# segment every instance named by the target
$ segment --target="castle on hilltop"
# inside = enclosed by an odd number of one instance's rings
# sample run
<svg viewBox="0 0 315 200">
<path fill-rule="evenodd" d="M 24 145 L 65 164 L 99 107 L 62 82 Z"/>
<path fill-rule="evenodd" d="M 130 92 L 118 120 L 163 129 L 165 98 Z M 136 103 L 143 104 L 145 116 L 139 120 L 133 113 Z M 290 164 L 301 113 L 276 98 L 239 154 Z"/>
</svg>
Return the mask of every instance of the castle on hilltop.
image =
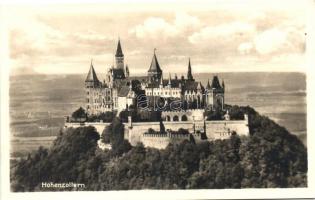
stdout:
<svg viewBox="0 0 315 200">
<path fill-rule="evenodd" d="M 125 63 L 123 51 L 119 39 L 115 56 L 116 64 L 108 69 L 105 80 L 101 82 L 97 76 L 92 61 L 85 81 L 86 103 L 85 108 L 88 116 L 97 116 L 106 112 L 117 113 L 118 116 L 124 112 L 128 114 L 128 119 L 123 120 L 124 128 L 124 138 L 129 141 L 131 145 L 135 145 L 140 142 L 145 146 L 163 149 L 170 143 L 179 142 L 185 140 L 191 140 L 198 142 L 205 140 L 226 139 L 235 133 L 239 135 L 249 135 L 248 118 L 245 113 L 244 119 L 231 120 L 228 110 L 225 110 L 224 103 L 225 85 L 223 80 L 221 84 L 218 77 L 214 75 L 210 84 L 209 79 L 205 87 L 201 82 L 195 80 L 192 71 L 192 67 L 190 59 L 188 60 L 187 75 L 179 77 L 176 74 L 172 77 L 170 73 L 166 79 L 163 78 L 163 72 L 158 60 L 155 50 L 154 49 L 153 57 L 146 76 L 131 76 L 129 68 Z M 99 133 L 101 134 L 109 122 L 98 121 L 71 121 L 68 117 L 64 127 L 94 126 Z M 218 113 L 226 112 L 225 116 L 220 116 L 219 119 L 214 120 L 207 117 L 208 110 L 213 113 L 220 112 Z M 158 114 L 158 118 L 154 119 L 152 113 Z M 148 118 L 140 118 L 142 113 Z M 132 115 L 133 111 L 140 115 Z M 101 148 L 105 144 L 99 143 Z"/>
<path fill-rule="evenodd" d="M 220 83 L 218 77 L 214 76 L 210 85 L 209 79 L 206 86 L 203 86 L 202 83 L 195 80 L 192 73 L 192 68 L 190 58 L 188 62 L 187 73 L 186 77 L 182 76 L 178 78 L 176 74 L 172 77 L 170 73 L 167 79 L 163 79 L 163 72 L 157 58 L 155 50 L 146 76 L 131 76 L 129 68 L 127 64 L 125 66 L 124 55 L 122 49 L 120 40 L 119 39 L 115 56 L 116 63 L 115 66 L 111 66 L 107 72 L 106 78 L 103 82 L 99 81 L 91 61 L 90 69 L 85 81 L 86 95 L 86 107 L 87 113 L 91 115 L 109 111 L 118 111 L 127 110 L 131 107 L 135 108 L 139 106 L 139 97 L 146 98 L 147 101 L 159 97 L 164 99 L 169 103 L 176 101 L 182 102 L 181 109 L 202 109 L 206 108 L 213 109 L 223 109 L 224 103 L 224 98 L 225 86 L 224 82 Z"/>
</svg>

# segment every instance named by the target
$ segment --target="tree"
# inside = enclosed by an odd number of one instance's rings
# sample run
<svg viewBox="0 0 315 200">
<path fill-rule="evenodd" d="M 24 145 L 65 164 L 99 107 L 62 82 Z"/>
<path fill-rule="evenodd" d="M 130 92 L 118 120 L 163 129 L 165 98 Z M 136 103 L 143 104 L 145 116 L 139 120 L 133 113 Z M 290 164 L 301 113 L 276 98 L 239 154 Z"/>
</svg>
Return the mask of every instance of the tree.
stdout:
<svg viewBox="0 0 315 200">
<path fill-rule="evenodd" d="M 72 117 L 75 119 L 79 119 L 81 122 L 81 119 L 86 119 L 87 114 L 86 114 L 85 110 L 81 107 L 72 113 Z"/>
<path fill-rule="evenodd" d="M 63 134 L 57 137 L 50 149 L 40 148 L 35 152 L 11 165 L 11 186 L 13 191 L 30 191 L 45 190 L 40 187 L 41 182 L 78 182 L 87 184 L 85 190 L 116 190 L 139 189 L 154 189 L 225 188 L 302 187 L 307 187 L 307 149 L 300 140 L 285 129 L 266 117 L 261 116 L 253 109 L 249 107 L 233 107 L 235 113 L 247 113 L 249 117 L 249 125 L 252 131 L 250 136 L 241 137 L 233 133 L 229 139 L 210 141 L 206 141 L 196 144 L 187 140 L 179 143 L 171 143 L 164 149 L 145 148 L 141 142 L 133 148 L 124 138 L 124 128 L 122 122 L 117 118 L 102 132 L 102 140 L 109 140 L 114 149 L 102 151 L 97 146 L 98 134 L 94 127 L 81 127 L 76 129 L 70 128 Z M 177 131 L 184 135 L 186 130 L 182 129 Z M 147 131 L 154 133 L 153 129 Z"/>
</svg>

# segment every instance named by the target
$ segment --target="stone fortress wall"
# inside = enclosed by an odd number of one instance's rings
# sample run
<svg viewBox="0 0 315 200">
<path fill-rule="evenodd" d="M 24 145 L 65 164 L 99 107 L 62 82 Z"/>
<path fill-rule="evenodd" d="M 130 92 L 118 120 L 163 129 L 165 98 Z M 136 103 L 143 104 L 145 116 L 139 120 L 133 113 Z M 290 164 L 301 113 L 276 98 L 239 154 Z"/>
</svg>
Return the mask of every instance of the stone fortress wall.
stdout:
<svg viewBox="0 0 315 200">
<path fill-rule="evenodd" d="M 195 138 L 199 133 L 205 132 L 208 140 L 225 139 L 229 138 L 234 130 L 239 136 L 245 135 L 245 136 L 249 135 L 248 118 L 246 114 L 243 120 L 228 120 L 208 121 L 204 120 L 186 121 L 163 121 L 163 124 L 166 131 L 176 131 L 180 129 L 187 129 L 193 135 L 196 141 L 201 138 Z M 156 148 L 161 149 L 165 148 L 170 142 L 179 142 L 185 139 L 190 139 L 186 137 L 176 136 L 168 134 L 146 134 L 150 128 L 156 131 L 160 131 L 160 122 L 132 122 L 131 118 L 129 118 L 128 122 L 123 124 L 125 128 L 124 135 L 125 139 L 129 141 L 131 145 L 135 146 L 139 142 L 143 143 L 147 147 L 152 147 Z M 94 123 L 66 123 L 64 128 L 72 127 L 76 128 L 82 126 L 94 126 L 99 133 L 101 134 L 103 131 L 110 123 L 93 122 Z"/>
</svg>

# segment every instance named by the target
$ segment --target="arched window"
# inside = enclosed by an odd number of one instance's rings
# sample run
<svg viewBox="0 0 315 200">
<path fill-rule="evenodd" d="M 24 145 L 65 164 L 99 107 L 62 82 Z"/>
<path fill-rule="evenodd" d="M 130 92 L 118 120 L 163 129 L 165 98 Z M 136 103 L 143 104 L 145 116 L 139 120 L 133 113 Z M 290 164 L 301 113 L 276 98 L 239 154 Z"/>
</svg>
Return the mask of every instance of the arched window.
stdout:
<svg viewBox="0 0 315 200">
<path fill-rule="evenodd" d="M 166 116 L 166 121 L 171 121 L 171 120 L 170 116 Z"/>
<path fill-rule="evenodd" d="M 173 121 L 179 121 L 179 118 L 176 114 L 173 118 Z"/>
<path fill-rule="evenodd" d="M 188 120 L 186 115 L 183 115 L 181 119 L 181 121 L 187 121 Z"/>
</svg>

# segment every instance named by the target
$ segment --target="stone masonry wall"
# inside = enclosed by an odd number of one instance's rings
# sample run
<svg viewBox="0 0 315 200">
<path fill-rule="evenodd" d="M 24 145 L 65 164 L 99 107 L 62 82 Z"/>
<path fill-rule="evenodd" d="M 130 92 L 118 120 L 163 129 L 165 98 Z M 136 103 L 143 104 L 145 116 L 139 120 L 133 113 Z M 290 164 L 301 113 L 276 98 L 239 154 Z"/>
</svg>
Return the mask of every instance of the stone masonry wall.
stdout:
<svg viewBox="0 0 315 200">
<path fill-rule="evenodd" d="M 223 139 L 228 139 L 234 130 L 238 135 L 249 135 L 249 130 L 247 117 L 245 120 L 231 120 L 209 121 L 195 121 L 195 125 L 192 121 L 165 122 L 163 122 L 165 130 L 169 130 L 176 131 L 181 128 L 186 129 L 191 133 L 195 131 L 196 132 L 204 132 L 204 128 L 206 129 L 206 133 L 208 140 Z M 156 131 L 160 131 L 160 122 L 133 122 L 129 121 L 128 123 L 124 123 L 125 132 L 124 137 L 129 141 L 131 145 L 135 146 L 138 142 L 142 142 L 146 146 L 157 148 L 161 149 L 166 147 L 168 143 L 172 141 L 179 140 L 178 138 L 171 139 L 167 137 L 144 137 L 144 133 L 146 133 L 150 127 Z M 107 126 L 111 123 L 105 123 L 95 122 L 93 123 L 66 123 L 64 128 L 72 127 L 76 128 L 82 126 L 94 126 L 98 133 L 102 133 L 106 126 Z"/>
</svg>

